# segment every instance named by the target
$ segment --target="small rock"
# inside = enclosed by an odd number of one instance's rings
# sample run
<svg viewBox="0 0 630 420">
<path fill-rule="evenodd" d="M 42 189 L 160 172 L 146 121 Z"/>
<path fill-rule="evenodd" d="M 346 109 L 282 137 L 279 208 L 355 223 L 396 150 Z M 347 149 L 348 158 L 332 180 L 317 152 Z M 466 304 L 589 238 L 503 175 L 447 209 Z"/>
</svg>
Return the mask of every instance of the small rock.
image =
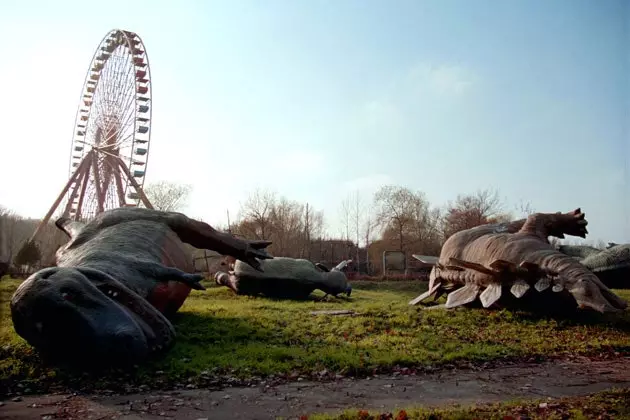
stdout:
<svg viewBox="0 0 630 420">
<path fill-rule="evenodd" d="M 229 399 L 232 397 L 228 394 L 227 393 L 224 397 L 223 395 L 223 399 Z"/>
<path fill-rule="evenodd" d="M 540 403 L 539 406 L 539 408 L 544 409 L 546 409 L 548 407 L 548 403 L 544 402 L 545 403 Z"/>
<path fill-rule="evenodd" d="M 0 401 L 0 406 L 1 408 L 4 404 L 4 402 Z"/>
<path fill-rule="evenodd" d="M 18 402 L 22 401 L 22 398 L 18 396 L 16 397 L 15 397 L 11 400 L 14 402 Z"/>
<path fill-rule="evenodd" d="M 387 384 L 383 386 L 386 388 L 391 388 L 394 386 L 391 384 Z"/>
</svg>

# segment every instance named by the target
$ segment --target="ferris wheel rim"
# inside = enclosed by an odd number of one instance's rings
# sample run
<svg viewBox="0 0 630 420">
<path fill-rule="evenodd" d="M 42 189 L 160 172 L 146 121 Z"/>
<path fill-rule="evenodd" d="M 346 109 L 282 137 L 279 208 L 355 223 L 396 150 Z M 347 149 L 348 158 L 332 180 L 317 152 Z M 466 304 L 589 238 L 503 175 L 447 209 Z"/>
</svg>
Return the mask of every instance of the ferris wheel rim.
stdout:
<svg viewBox="0 0 630 420">
<path fill-rule="evenodd" d="M 147 87 L 151 88 L 147 91 L 149 98 L 147 103 L 152 103 L 152 87 L 148 54 L 141 38 L 137 33 L 120 29 L 113 29 L 106 34 L 101 40 L 91 59 L 90 64 L 86 73 L 79 98 L 79 104 L 75 116 L 75 121 L 70 153 L 70 175 L 73 171 L 72 166 L 72 153 L 73 147 L 77 141 L 75 137 L 76 131 L 79 127 L 80 116 L 82 108 L 81 104 L 82 100 L 85 96 L 94 64 L 104 43 L 115 34 L 121 34 L 124 38 L 127 50 L 133 52 L 133 47 L 131 43 L 129 34 L 136 36 L 144 54 L 144 58 L 146 62 Z M 150 124 L 152 120 L 152 105 L 148 110 L 148 117 L 149 129 L 147 133 L 147 156 L 145 166 L 147 165 L 150 145 L 150 134 L 151 136 Z M 134 133 L 136 132 L 137 126 L 137 116 L 134 115 Z M 88 118 L 92 108 L 91 104 L 88 108 Z M 136 78 L 134 82 L 137 89 L 139 83 Z M 133 157 L 130 157 L 128 162 L 130 167 Z M 134 114 L 137 114 L 137 110 L 134 110 Z M 99 69 L 99 76 L 102 69 Z M 132 141 L 136 142 L 135 137 Z M 144 185 L 144 177 L 142 182 Z M 98 83 L 100 82 L 100 77 Z"/>
<path fill-rule="evenodd" d="M 125 163 L 126 169 L 123 173 L 127 179 L 123 187 L 123 196 L 132 198 L 126 194 L 132 188 L 138 193 L 138 188 L 143 189 L 145 183 L 151 144 L 152 102 L 152 85 L 150 65 L 147 50 L 141 37 L 135 32 L 117 28 L 109 31 L 101 40 L 93 54 L 83 82 L 74 121 L 69 160 L 69 176 L 71 177 L 90 151 L 94 150 L 98 156 L 105 152 L 89 141 L 87 133 L 91 122 L 98 118 L 98 113 L 103 111 L 96 109 L 95 99 L 98 93 L 102 96 L 111 93 L 120 96 L 121 92 L 108 90 L 107 79 L 104 75 L 112 67 L 121 64 L 115 62 L 108 67 L 109 62 L 112 58 L 121 59 L 118 55 L 122 54 L 128 67 L 120 70 L 127 70 L 125 87 L 134 89 L 129 93 L 129 100 L 121 113 L 117 114 L 120 118 L 115 119 L 113 136 L 108 137 L 107 132 L 99 137 L 108 140 L 122 131 L 125 127 L 131 130 L 127 137 L 113 140 L 117 152 L 124 144 L 129 150 L 129 156 L 117 153 L 117 157 Z M 133 166 L 141 166 L 141 175 L 134 175 Z M 137 207 L 141 200 L 137 193 L 132 200 Z M 80 153 L 76 154 L 78 143 L 82 146 Z M 84 130 L 82 140 L 78 132 Z M 86 182 L 94 181 L 91 176 Z M 138 153 L 140 149 L 144 150 L 142 154 Z M 130 204 L 125 201 L 125 205 L 134 205 Z M 133 184 L 130 176 L 134 178 Z"/>
</svg>

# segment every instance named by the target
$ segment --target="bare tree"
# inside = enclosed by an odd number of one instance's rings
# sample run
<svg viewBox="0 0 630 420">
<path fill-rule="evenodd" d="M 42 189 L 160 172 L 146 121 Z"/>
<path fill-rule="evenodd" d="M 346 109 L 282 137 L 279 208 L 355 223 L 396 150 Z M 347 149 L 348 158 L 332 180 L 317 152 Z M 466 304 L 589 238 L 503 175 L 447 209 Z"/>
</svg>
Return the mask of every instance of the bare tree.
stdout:
<svg viewBox="0 0 630 420">
<path fill-rule="evenodd" d="M 355 263 L 358 271 L 359 269 L 361 260 L 360 255 L 361 229 L 360 229 L 364 211 L 363 212 L 363 208 L 358 189 L 354 194 L 350 214 L 350 218 L 352 222 L 354 229 L 354 233 L 356 244 L 356 259 Z"/>
<path fill-rule="evenodd" d="M 241 208 L 239 216 L 239 221 L 232 226 L 234 232 L 244 237 L 271 240 L 273 244 L 267 249 L 274 255 L 303 258 L 307 255 L 310 260 L 313 249 L 313 239 L 320 239 L 320 244 L 324 228 L 324 220 L 323 213 L 314 209 L 308 204 L 304 205 L 298 202 L 290 200 L 284 197 L 278 197 L 273 193 L 257 190 L 248 198 Z"/>
<path fill-rule="evenodd" d="M 530 202 L 521 200 L 513 206 L 514 210 L 514 214 L 510 215 L 513 220 L 526 218 L 530 215 L 536 213 L 536 211 Z"/>
<path fill-rule="evenodd" d="M 323 212 L 319 211 L 316 211 L 307 203 L 305 207 L 303 220 L 304 232 L 304 243 L 302 247 L 302 257 L 306 257 L 309 261 L 312 257 L 313 240 L 316 238 L 321 240 L 321 236 L 323 235 Z"/>
<path fill-rule="evenodd" d="M 374 202 L 376 209 L 376 220 L 383 231 L 383 235 L 395 235 L 398 243 L 398 249 L 405 252 L 405 237 L 414 224 L 418 223 L 417 219 L 421 209 L 428 209 L 428 204 L 423 193 L 419 192 L 415 193 L 404 187 L 390 185 L 381 187 L 374 195 Z"/>
<path fill-rule="evenodd" d="M 298 256 L 303 236 L 304 227 L 303 226 L 303 205 L 294 201 L 282 197 L 272 209 L 270 216 L 273 232 L 272 239 L 274 242 L 276 252 L 286 256 Z"/>
<path fill-rule="evenodd" d="M 339 214 L 342 226 L 342 236 L 348 241 L 350 240 L 351 218 L 351 202 L 349 194 L 341 203 L 339 209 Z"/>
<path fill-rule="evenodd" d="M 7 263 L 10 261 L 9 240 L 10 242 L 9 233 L 9 220 L 8 220 L 11 216 L 11 212 L 6 208 L 0 204 L 0 263 Z"/>
<path fill-rule="evenodd" d="M 242 221 L 246 222 L 246 226 L 240 226 L 247 231 L 239 233 L 253 236 L 258 239 L 270 239 L 271 214 L 276 205 L 277 199 L 275 192 L 257 189 L 246 201 L 241 207 L 240 214 Z"/>
<path fill-rule="evenodd" d="M 508 219 L 510 217 L 502 213 L 504 206 L 499 196 L 498 191 L 484 190 L 480 190 L 473 194 L 463 195 L 458 195 L 454 203 L 449 203 L 444 222 L 444 236 L 446 238 L 459 231 L 492 222 Z"/>
<path fill-rule="evenodd" d="M 149 184 L 143 189 L 153 207 L 158 210 L 165 211 L 179 211 L 184 208 L 193 186 L 186 184 L 179 184 L 167 181 L 160 181 L 155 183 Z"/>
<path fill-rule="evenodd" d="M 378 222 L 374 216 L 371 212 L 366 211 L 364 219 L 362 224 L 363 240 L 365 251 L 365 258 L 367 274 L 371 274 L 370 248 L 371 244 L 377 239 L 375 234 L 378 226 Z"/>
</svg>

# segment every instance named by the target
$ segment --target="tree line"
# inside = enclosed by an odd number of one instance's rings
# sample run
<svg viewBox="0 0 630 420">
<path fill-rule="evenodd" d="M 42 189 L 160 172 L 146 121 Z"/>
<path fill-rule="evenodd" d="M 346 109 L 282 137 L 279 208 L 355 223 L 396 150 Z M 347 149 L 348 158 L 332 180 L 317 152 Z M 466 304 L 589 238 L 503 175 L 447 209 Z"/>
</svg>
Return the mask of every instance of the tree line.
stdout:
<svg viewBox="0 0 630 420">
<path fill-rule="evenodd" d="M 486 189 L 467 194 L 461 194 L 442 206 L 432 205 L 423 192 L 396 185 L 385 185 L 371 196 L 362 196 L 357 192 L 349 194 L 339 205 L 340 228 L 335 233 L 328 228 L 323 212 L 306 203 L 295 201 L 271 191 L 258 189 L 241 205 L 235 220 L 217 228 L 251 239 L 265 239 L 274 242 L 268 249 L 272 255 L 306 259 L 333 265 L 344 259 L 352 259 L 361 272 L 376 274 L 382 272 L 382 256 L 384 251 L 401 251 L 408 254 L 438 255 L 445 240 L 454 233 L 483 224 L 514 220 L 535 212 L 528 203 L 523 203 L 509 211 L 497 190 Z M 52 225 L 46 227 L 37 246 L 27 250 L 15 261 L 18 254 L 38 224 L 40 220 L 23 218 L 0 206 L 0 262 L 13 260 L 15 265 L 34 264 L 45 266 L 54 264 L 54 253 L 67 240 L 66 236 Z M 192 187 L 168 182 L 160 182 L 147 185 L 145 191 L 154 208 L 167 211 L 179 211 L 184 207 Z"/>
<path fill-rule="evenodd" d="M 529 205 L 520 206 L 516 212 L 508 212 L 497 190 L 481 190 L 471 194 L 462 194 L 441 207 L 431 205 L 425 194 L 402 186 L 389 185 L 381 187 L 372 197 L 363 197 L 357 192 L 348 195 L 339 205 L 340 232 L 332 232 L 327 229 L 323 212 L 306 203 L 297 202 L 269 191 L 257 190 L 242 204 L 236 221 L 229 226 L 230 231 L 248 238 L 273 240 L 269 250 L 273 255 L 302 258 L 323 262 L 332 265 L 344 259 L 352 259 L 362 272 L 373 274 L 381 272 L 383 251 L 400 251 L 410 254 L 438 255 L 446 238 L 459 231 L 483 224 L 505 221 L 533 212 Z"/>
</svg>

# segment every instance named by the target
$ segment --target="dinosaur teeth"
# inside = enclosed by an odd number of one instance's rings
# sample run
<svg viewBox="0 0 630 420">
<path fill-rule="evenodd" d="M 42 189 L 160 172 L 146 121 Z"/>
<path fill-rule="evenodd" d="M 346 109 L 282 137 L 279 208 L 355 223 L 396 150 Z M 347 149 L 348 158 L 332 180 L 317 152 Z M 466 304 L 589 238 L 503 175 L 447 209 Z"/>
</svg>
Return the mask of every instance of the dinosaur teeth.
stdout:
<svg viewBox="0 0 630 420">
<path fill-rule="evenodd" d="M 420 295 L 412 300 L 407 304 L 411 305 L 415 305 L 432 295 L 435 294 L 441 285 L 441 283 L 437 282 L 425 292 Z"/>
<path fill-rule="evenodd" d="M 513 284 L 510 290 L 510 291 L 516 298 L 520 298 L 530 289 L 530 285 L 526 282 L 524 280 L 518 279 Z"/>
<path fill-rule="evenodd" d="M 118 294 L 118 292 L 114 292 L 112 293 L 113 297 L 116 297 Z"/>
<path fill-rule="evenodd" d="M 539 279 L 534 286 L 535 289 L 539 292 L 541 292 L 545 290 L 550 287 L 551 283 L 550 279 L 546 277 L 542 277 L 544 278 Z"/>
<path fill-rule="evenodd" d="M 480 294 L 480 299 L 484 308 L 488 308 L 493 304 L 501 297 L 502 289 L 500 284 L 496 283 L 492 283 Z"/>
<path fill-rule="evenodd" d="M 448 293 L 447 301 L 445 307 L 450 308 L 467 304 L 475 300 L 479 292 L 480 287 L 475 284 L 469 284 L 465 286 L 449 294 Z"/>
</svg>

